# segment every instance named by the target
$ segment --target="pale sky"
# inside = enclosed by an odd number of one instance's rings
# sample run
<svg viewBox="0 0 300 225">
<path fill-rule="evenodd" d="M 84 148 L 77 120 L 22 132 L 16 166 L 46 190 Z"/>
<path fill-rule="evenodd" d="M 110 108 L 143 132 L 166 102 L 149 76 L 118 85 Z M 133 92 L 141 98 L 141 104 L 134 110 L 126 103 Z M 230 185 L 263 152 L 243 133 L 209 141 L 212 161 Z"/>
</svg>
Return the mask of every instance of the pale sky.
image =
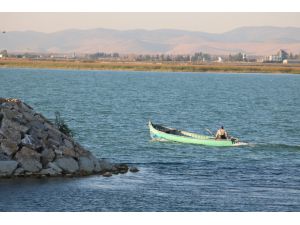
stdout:
<svg viewBox="0 0 300 225">
<path fill-rule="evenodd" d="M 220 33 L 228 31 L 241 26 L 259 26 L 300 27 L 300 13 L 260 13 L 256 12 L 252 13 L 212 13 L 208 12 L 194 13 L 177 13 L 173 12 L 161 13 L 141 12 L 135 13 L 128 12 L 120 13 L 101 12 L 95 13 L 75 13 L 71 12 L 67 13 L 18 13 L 0 12 L 0 31 L 20 31 L 31 30 L 50 33 L 66 29 L 80 29 L 105 28 L 122 30 L 135 29 L 146 29 L 150 30 L 157 29 L 177 29 L 215 33 Z"/>
</svg>

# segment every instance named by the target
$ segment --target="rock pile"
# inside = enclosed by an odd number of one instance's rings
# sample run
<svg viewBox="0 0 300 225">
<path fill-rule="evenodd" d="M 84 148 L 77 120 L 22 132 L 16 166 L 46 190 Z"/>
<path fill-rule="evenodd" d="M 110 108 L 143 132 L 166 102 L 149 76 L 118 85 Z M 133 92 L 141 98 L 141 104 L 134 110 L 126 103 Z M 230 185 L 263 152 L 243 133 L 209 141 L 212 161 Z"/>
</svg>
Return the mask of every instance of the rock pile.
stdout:
<svg viewBox="0 0 300 225">
<path fill-rule="evenodd" d="M 105 176 L 109 176 L 113 174 L 122 173 L 126 173 L 129 169 L 127 165 L 123 164 L 112 164 L 105 160 L 99 160 L 90 152 L 85 149 L 71 138 L 59 131 L 53 123 L 40 114 L 35 112 L 29 105 L 17 99 L 10 99 L 0 98 L 0 177 L 10 177 L 19 176 L 23 177 L 30 176 L 81 176 L 93 174 L 101 174 Z"/>
</svg>

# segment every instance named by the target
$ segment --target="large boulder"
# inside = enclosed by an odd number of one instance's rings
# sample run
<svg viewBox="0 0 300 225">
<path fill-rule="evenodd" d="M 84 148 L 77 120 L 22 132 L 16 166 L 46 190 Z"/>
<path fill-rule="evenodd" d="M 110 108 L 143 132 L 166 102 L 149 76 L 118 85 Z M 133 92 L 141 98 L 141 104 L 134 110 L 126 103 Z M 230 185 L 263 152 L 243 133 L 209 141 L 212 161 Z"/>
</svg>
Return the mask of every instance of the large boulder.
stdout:
<svg viewBox="0 0 300 225">
<path fill-rule="evenodd" d="M 47 165 L 48 163 L 53 161 L 55 158 L 55 153 L 52 149 L 48 148 L 44 149 L 41 153 L 41 162 L 43 165 Z"/>
<path fill-rule="evenodd" d="M 6 153 L 6 155 L 11 156 L 17 152 L 18 150 L 18 145 L 16 143 L 9 141 L 11 140 L 5 139 L 1 141 L 1 148 L 4 153 Z"/>
<path fill-rule="evenodd" d="M 90 154 L 87 156 L 92 162 L 94 167 L 93 171 L 96 173 L 98 173 L 102 170 L 101 169 L 99 161 L 94 155 Z"/>
<path fill-rule="evenodd" d="M 0 161 L 0 177 L 3 176 L 11 176 L 16 169 L 18 165 L 18 162 L 11 160 L 9 161 Z"/>
<path fill-rule="evenodd" d="M 18 111 L 13 108 L 11 109 L 7 108 L 3 108 L 2 110 L 2 114 L 4 118 L 11 120 L 18 117 L 22 117 L 22 114 L 18 112 Z"/>
<path fill-rule="evenodd" d="M 32 172 L 34 173 L 39 171 L 42 169 L 42 165 L 40 162 L 41 154 L 27 147 L 23 147 L 18 153 L 17 151 L 16 158 L 19 163 L 20 161 L 21 166 L 23 167 L 25 171 Z"/>
<path fill-rule="evenodd" d="M 63 171 L 65 173 L 75 173 L 79 171 L 79 166 L 77 162 L 74 158 L 70 157 L 65 157 L 63 158 L 59 158 L 54 161 L 56 165 L 60 167 Z"/>
<path fill-rule="evenodd" d="M 1 137 L 2 135 L 4 139 L 8 139 L 12 142 L 16 143 L 17 145 L 21 143 L 21 134 L 20 132 L 13 129 L 13 128 L 1 125 L 0 131 Z"/>
<path fill-rule="evenodd" d="M 108 161 L 104 159 L 100 159 L 102 160 L 99 160 L 99 164 L 100 170 L 101 172 L 112 171 L 114 166 L 113 164 Z"/>
<path fill-rule="evenodd" d="M 52 140 L 53 144 L 56 144 L 54 145 L 58 146 L 62 144 L 62 136 L 61 132 L 52 125 L 48 123 L 45 123 L 46 128 L 47 130 L 48 136 L 48 140 Z"/>
<path fill-rule="evenodd" d="M 1 128 L 2 127 L 4 129 L 10 128 L 11 129 L 18 132 L 26 133 L 29 129 L 28 127 L 22 124 L 18 121 L 14 120 L 10 120 L 10 119 L 4 117 L 2 120 Z"/>
<path fill-rule="evenodd" d="M 55 170 L 57 174 L 61 174 L 63 170 L 55 163 L 51 162 L 47 164 L 46 168 L 50 168 L 54 170 L 54 172 Z"/>
<path fill-rule="evenodd" d="M 90 158 L 83 156 L 84 157 L 79 157 L 79 168 L 80 172 L 91 174 L 94 170 L 94 163 Z"/>
</svg>

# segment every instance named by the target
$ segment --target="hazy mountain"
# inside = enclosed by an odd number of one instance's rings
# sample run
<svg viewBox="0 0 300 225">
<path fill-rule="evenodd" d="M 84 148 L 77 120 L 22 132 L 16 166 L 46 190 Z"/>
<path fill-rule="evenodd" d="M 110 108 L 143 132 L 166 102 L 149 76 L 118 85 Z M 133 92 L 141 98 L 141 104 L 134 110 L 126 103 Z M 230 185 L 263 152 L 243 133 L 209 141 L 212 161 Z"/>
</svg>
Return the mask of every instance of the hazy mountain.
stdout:
<svg viewBox="0 0 300 225">
<path fill-rule="evenodd" d="M 200 51 L 215 54 L 223 54 L 236 53 L 240 51 L 255 55 L 275 54 L 279 49 L 285 49 L 290 52 L 296 53 L 300 53 L 300 28 L 290 27 L 283 28 L 279 27 L 242 27 L 220 34 L 214 34 L 210 33 L 168 29 L 152 30 L 141 30 L 143 29 L 119 31 L 121 30 L 103 29 L 77 30 L 75 29 L 62 31 L 49 34 L 31 31 L 21 32 L 9 32 L 0 34 L 0 49 L 6 49 L 10 52 L 44 52 L 67 53 L 75 52 L 80 53 L 111 52 L 127 53 L 146 54 L 167 53 L 184 54 L 198 52 Z"/>
</svg>

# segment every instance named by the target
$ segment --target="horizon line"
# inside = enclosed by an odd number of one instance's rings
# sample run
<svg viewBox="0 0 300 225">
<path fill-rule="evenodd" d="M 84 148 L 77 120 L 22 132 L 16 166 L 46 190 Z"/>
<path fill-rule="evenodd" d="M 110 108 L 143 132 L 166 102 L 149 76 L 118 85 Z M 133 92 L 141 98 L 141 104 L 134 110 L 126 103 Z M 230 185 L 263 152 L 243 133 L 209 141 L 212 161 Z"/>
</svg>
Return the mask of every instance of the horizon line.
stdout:
<svg viewBox="0 0 300 225">
<path fill-rule="evenodd" d="M 140 28 L 126 29 L 108 28 L 104 27 L 86 28 L 68 28 L 56 31 L 49 32 L 33 30 L 32 29 L 24 30 L 11 30 L 1 29 L 0 32 L 4 34 L 6 33 L 17 32 L 31 32 L 47 34 L 52 34 L 66 31 L 70 31 L 74 30 L 79 31 L 100 30 L 105 30 L 118 31 L 122 32 L 123 31 L 150 31 L 161 31 L 165 30 L 180 31 L 184 31 L 193 33 L 197 33 L 218 34 L 222 34 L 226 33 L 243 28 L 278 28 L 287 29 L 289 28 L 300 29 L 300 26 L 274 26 L 270 25 L 256 26 L 251 26 L 248 25 L 244 26 L 239 26 L 235 28 L 227 30 L 227 31 L 219 33 L 215 32 L 210 32 L 198 30 L 185 29 L 169 28 L 162 28 L 154 29 Z"/>
</svg>

